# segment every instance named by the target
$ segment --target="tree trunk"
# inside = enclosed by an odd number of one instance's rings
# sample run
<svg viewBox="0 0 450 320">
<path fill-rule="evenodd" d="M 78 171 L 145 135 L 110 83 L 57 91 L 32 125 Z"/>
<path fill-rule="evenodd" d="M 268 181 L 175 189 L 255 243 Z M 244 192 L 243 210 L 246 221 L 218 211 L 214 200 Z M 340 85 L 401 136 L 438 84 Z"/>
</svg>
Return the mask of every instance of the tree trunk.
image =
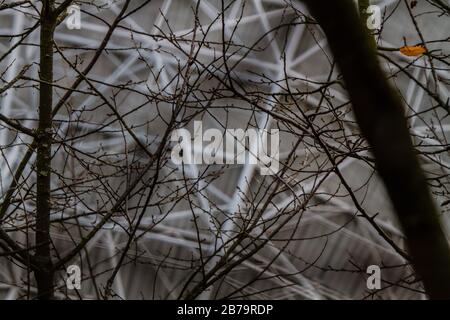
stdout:
<svg viewBox="0 0 450 320">
<path fill-rule="evenodd" d="M 435 299 L 450 299 L 450 253 L 448 243 L 440 224 L 438 213 L 427 186 L 424 174 L 419 164 L 406 123 L 401 100 L 389 84 L 379 65 L 375 50 L 373 50 L 364 27 L 359 19 L 355 4 L 352 0 L 303 0 L 326 34 L 330 47 L 339 65 L 351 99 L 354 112 L 361 130 L 367 139 L 375 156 L 378 172 L 384 182 L 404 232 L 408 249 L 412 259 L 413 266 L 420 277 L 430 298 Z"/>
<path fill-rule="evenodd" d="M 39 263 L 40 267 L 35 273 L 38 290 L 38 299 L 51 299 L 53 296 L 53 283 L 54 273 L 52 270 L 52 265 L 50 247 L 51 238 L 50 237 L 50 186 L 51 164 L 52 126 L 52 104 L 53 60 L 53 36 L 55 24 L 52 14 L 50 1 L 44 1 L 41 16 L 40 47 L 40 75 L 39 122 L 37 142 L 37 160 L 36 164 L 37 178 L 37 195 L 36 204 L 37 208 L 36 219 L 36 231 L 35 242 L 37 247 L 35 255 L 36 259 Z"/>
</svg>

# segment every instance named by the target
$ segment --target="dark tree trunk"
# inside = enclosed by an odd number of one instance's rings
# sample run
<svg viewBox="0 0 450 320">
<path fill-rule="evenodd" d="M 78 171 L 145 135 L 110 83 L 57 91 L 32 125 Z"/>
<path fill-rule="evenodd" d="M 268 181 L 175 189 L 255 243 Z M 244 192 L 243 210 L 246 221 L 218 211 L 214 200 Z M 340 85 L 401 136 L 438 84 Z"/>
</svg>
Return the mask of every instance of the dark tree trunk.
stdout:
<svg viewBox="0 0 450 320">
<path fill-rule="evenodd" d="M 37 197 L 36 201 L 37 205 L 36 222 L 36 237 L 35 241 L 37 246 L 35 255 L 36 259 L 39 263 L 40 267 L 35 273 L 38 290 L 38 298 L 43 299 L 49 299 L 53 297 L 53 283 L 54 273 L 52 270 L 52 265 L 50 247 L 50 212 L 51 208 L 50 201 L 51 150 L 52 138 L 52 110 L 53 54 L 53 36 L 55 24 L 52 14 L 50 1 L 44 1 L 41 16 L 40 49 L 40 75 L 39 122 L 37 142 L 37 160 L 36 164 L 37 178 Z"/>
<path fill-rule="evenodd" d="M 304 0 L 327 36 L 329 44 L 343 75 L 352 103 L 353 109 L 362 132 L 367 139 L 375 156 L 378 172 L 384 182 L 406 237 L 408 250 L 412 259 L 413 266 L 423 282 L 428 295 L 433 299 L 450 299 L 450 253 L 448 243 L 440 224 L 438 213 L 428 189 L 424 175 L 413 147 L 404 114 L 401 100 L 386 80 L 364 27 L 359 19 L 355 4 L 352 0 Z"/>
</svg>

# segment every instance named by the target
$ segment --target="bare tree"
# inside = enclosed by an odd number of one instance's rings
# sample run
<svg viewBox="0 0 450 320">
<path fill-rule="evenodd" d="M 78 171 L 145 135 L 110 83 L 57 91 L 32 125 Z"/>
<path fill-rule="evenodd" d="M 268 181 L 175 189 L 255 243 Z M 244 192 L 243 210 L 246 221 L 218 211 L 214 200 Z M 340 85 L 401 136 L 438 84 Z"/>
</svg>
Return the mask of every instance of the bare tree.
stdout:
<svg viewBox="0 0 450 320">
<path fill-rule="evenodd" d="M 190 1 L 110 0 L 80 1 L 47 0 L 43 1 L 0 1 L 0 264 L 0 293 L 1 297 L 26 299 L 143 298 L 147 299 L 284 298 L 318 299 L 325 298 L 448 298 L 447 210 L 450 203 L 448 152 L 449 39 L 430 32 L 429 21 L 445 25 L 449 8 L 441 1 L 429 1 L 414 5 L 404 0 L 379 2 L 381 24 L 368 31 L 365 21 L 372 19 L 369 1 L 359 1 L 359 11 L 352 1 L 305 1 L 284 1 Z M 271 129 L 279 133 L 279 157 L 255 165 L 248 160 L 258 156 L 261 135 L 269 141 Z M 382 271 L 381 288 L 366 287 L 367 266 L 376 264 Z M 81 288 L 70 286 L 72 266 L 81 270 Z M 175 162 L 174 154 L 188 161 Z M 181 141 L 190 147 L 179 151 Z M 387 194 L 379 177 L 385 182 Z"/>
</svg>

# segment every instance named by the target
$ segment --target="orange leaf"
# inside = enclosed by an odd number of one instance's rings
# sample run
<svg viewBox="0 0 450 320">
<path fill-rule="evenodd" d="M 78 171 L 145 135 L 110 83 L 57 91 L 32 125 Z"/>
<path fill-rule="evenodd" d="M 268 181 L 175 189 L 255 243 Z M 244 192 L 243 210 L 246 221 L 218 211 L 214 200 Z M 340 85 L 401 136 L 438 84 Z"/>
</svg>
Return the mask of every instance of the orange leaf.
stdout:
<svg viewBox="0 0 450 320">
<path fill-rule="evenodd" d="M 422 46 L 404 46 L 400 48 L 400 52 L 405 55 L 408 56 L 418 56 L 426 52 L 426 49 Z"/>
</svg>

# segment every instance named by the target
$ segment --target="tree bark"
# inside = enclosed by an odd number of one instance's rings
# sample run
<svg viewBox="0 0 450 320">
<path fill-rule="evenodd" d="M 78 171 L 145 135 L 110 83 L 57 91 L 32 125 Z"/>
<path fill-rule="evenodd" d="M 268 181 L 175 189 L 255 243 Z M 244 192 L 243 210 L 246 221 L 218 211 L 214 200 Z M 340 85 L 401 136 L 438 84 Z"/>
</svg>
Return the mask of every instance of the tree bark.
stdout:
<svg viewBox="0 0 450 320">
<path fill-rule="evenodd" d="M 376 159 L 377 170 L 383 180 L 405 235 L 408 250 L 411 256 L 413 265 L 424 285 L 428 296 L 433 299 L 450 299 L 450 253 L 448 243 L 439 220 L 438 213 L 427 186 L 425 178 L 414 149 L 403 112 L 403 106 L 399 97 L 389 84 L 379 64 L 376 54 L 369 40 L 366 29 L 359 19 L 355 4 L 352 0 L 303 0 L 326 34 L 331 49 L 339 65 L 351 99 L 354 112 L 361 130 L 371 146 Z"/>
<path fill-rule="evenodd" d="M 37 195 L 36 204 L 37 208 L 36 217 L 36 233 L 35 238 L 36 248 L 35 257 L 41 267 L 35 273 L 39 299 L 51 299 L 53 296 L 53 284 L 54 274 L 52 267 L 50 244 L 51 240 L 50 235 L 50 214 L 51 210 L 50 199 L 51 154 L 52 136 L 52 106 L 53 100 L 52 96 L 53 68 L 53 36 L 55 25 L 55 20 L 52 14 L 52 1 L 44 1 L 41 16 L 40 47 L 40 73 L 39 122 L 37 140 L 37 160 L 36 164 L 37 178 Z"/>
</svg>

